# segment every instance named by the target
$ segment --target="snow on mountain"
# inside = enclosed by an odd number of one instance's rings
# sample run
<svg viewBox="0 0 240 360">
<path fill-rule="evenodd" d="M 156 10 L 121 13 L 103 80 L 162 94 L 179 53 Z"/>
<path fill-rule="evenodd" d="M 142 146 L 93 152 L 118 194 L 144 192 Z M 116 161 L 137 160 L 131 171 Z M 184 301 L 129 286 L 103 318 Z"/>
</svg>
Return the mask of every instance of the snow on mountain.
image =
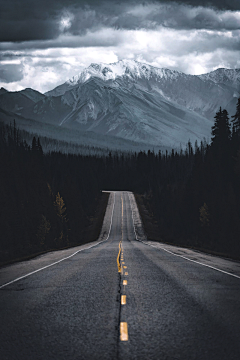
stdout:
<svg viewBox="0 0 240 360">
<path fill-rule="evenodd" d="M 233 70 L 231 69 L 219 69 L 211 73 L 197 76 L 185 74 L 181 72 L 173 70 L 157 68 L 134 60 L 122 60 L 116 63 L 108 64 L 101 63 L 99 64 L 92 64 L 78 75 L 69 80 L 46 94 L 48 96 L 58 96 L 63 95 L 73 89 L 82 85 L 92 78 L 98 78 L 107 83 L 109 86 L 130 89 L 133 87 L 147 91 L 154 91 L 161 94 L 168 101 L 172 101 L 177 104 L 197 113 L 211 120 L 220 106 L 225 107 L 231 114 L 234 109 L 236 102 L 235 98 L 239 96 L 240 89 L 239 82 L 239 76 L 240 69 Z"/>
<path fill-rule="evenodd" d="M 83 84 L 92 77 L 97 77 L 104 81 L 112 80 L 116 80 L 118 78 L 123 78 L 131 80 L 144 79 L 150 80 L 156 78 L 172 80 L 176 79 L 180 76 L 186 74 L 173 70 L 156 68 L 147 64 L 141 63 L 134 60 L 121 60 L 118 62 L 110 64 L 100 63 L 93 63 L 87 68 L 82 71 L 79 75 L 75 76 L 68 80 L 63 84 L 48 92 L 44 95 L 51 96 L 56 96 L 63 95 L 67 91 L 77 85 Z"/>
<path fill-rule="evenodd" d="M 215 114 L 220 106 L 227 109 L 231 116 L 235 113 L 237 97 L 239 97 L 239 85 L 240 69 L 219 69 L 207 74 L 197 76 L 167 69 L 161 69 L 132 60 L 122 60 L 116 63 L 108 64 L 92 64 L 78 75 L 45 94 L 35 94 L 33 90 L 26 89 L 19 95 L 31 98 L 32 103 L 17 110 L 19 114 L 27 118 L 58 126 L 62 128 L 74 129 L 85 132 L 93 132 L 101 136 L 109 136 L 130 141 L 175 148 L 185 144 L 189 139 L 193 142 L 197 140 L 202 140 L 204 136 L 209 141 Z M 2 94 L 0 98 L 0 108 L 1 106 L 1 97 L 9 94 Z"/>
<path fill-rule="evenodd" d="M 83 72 L 71 86 L 61 97 L 62 101 L 73 109 L 66 116 L 59 119 L 59 125 L 67 127 L 74 127 L 80 129 L 113 136 L 139 142 L 170 147 L 178 147 L 185 144 L 190 138 L 194 142 L 210 135 L 211 121 L 189 110 L 184 106 L 176 103 L 166 96 L 159 86 L 160 78 L 162 86 L 166 83 L 175 82 L 180 77 L 185 77 L 185 74 L 165 69 L 158 69 L 131 61 L 130 67 L 126 66 L 126 62 L 121 62 L 120 66 L 111 63 L 111 74 L 105 81 L 102 74 L 105 68 L 102 63 L 99 67 L 92 64 L 89 68 L 94 69 L 93 74 L 98 68 L 97 76 L 89 76 L 89 71 Z"/>
<path fill-rule="evenodd" d="M 209 81 L 208 80 L 212 81 L 217 84 L 222 84 L 229 85 L 232 87 L 236 87 L 236 91 L 240 91 L 240 69 L 232 69 L 220 68 L 218 69 L 206 74 L 199 75 L 199 78 L 205 81 Z"/>
<path fill-rule="evenodd" d="M 173 70 L 163 69 L 158 68 L 151 66 L 147 64 L 141 63 L 134 60 L 121 60 L 115 63 L 109 64 L 99 63 L 101 64 L 92 63 L 89 67 L 84 70 L 77 76 L 71 79 L 66 83 L 73 85 L 83 83 L 91 77 L 98 77 L 104 81 L 111 80 L 116 80 L 117 77 L 129 77 L 130 79 L 141 78 L 145 78 L 149 80 L 151 77 L 170 78 L 174 79 L 178 77 L 181 73 Z"/>
</svg>

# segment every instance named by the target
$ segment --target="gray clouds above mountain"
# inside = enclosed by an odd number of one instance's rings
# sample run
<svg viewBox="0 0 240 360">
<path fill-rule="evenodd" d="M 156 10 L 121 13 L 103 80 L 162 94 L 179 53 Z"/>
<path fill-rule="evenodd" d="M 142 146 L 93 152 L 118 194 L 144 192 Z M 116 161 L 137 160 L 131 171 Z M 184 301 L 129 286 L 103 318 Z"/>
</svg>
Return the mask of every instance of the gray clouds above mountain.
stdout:
<svg viewBox="0 0 240 360">
<path fill-rule="evenodd" d="M 232 30 L 240 28 L 240 20 L 239 13 L 235 11 L 240 9 L 240 2 L 235 0 L 227 1 L 199 1 L 195 0 L 183 1 L 143 1 L 145 2 L 131 1 L 76 1 L 43 0 L 39 1 L 33 0 L 0 0 L 1 9 L 0 18 L 0 41 L 17 42 L 21 41 L 44 40 L 56 39 L 60 35 L 67 32 L 73 35 L 80 35 L 85 34 L 87 30 L 95 31 L 103 27 L 118 29 L 126 29 L 130 30 L 139 29 L 154 29 L 160 26 L 179 29 L 187 29 L 191 28 L 202 29 L 207 29 Z"/>
<path fill-rule="evenodd" d="M 68 78 L 78 73 L 92 62 L 114 62 L 124 58 L 138 60 L 159 67 L 165 67 L 195 74 L 208 72 L 219 67 L 240 67 L 240 0 L 191 0 L 175 1 L 165 0 L 161 1 L 147 0 L 143 1 L 131 0 L 102 0 L 0 0 L 0 85 L 11 90 L 20 89 L 24 87 L 34 87 L 40 91 L 46 91 L 63 82 Z"/>
<path fill-rule="evenodd" d="M 23 65 L 21 64 L 6 64 L 0 67 L 0 81 L 2 81 L 6 83 L 9 83 L 18 81 L 22 80 L 24 76 L 23 73 Z"/>
</svg>

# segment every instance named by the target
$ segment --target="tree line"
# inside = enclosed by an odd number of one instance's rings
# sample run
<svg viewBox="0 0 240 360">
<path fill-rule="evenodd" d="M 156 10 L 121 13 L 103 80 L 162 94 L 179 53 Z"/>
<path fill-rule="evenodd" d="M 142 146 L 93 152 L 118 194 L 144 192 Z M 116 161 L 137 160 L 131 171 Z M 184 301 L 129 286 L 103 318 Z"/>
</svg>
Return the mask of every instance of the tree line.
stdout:
<svg viewBox="0 0 240 360">
<path fill-rule="evenodd" d="M 25 140 L 21 138 L 21 132 L 16 128 L 15 124 L 7 125 L 0 123 L 0 225 L 1 232 L 0 237 L 0 262 L 3 263 L 12 259 L 19 258 L 51 249 L 57 249 L 81 244 L 97 239 L 107 202 L 107 195 L 101 193 L 95 157 L 87 157 L 55 152 L 44 154 L 39 138 L 33 137 L 31 146 L 27 144 Z"/>
<path fill-rule="evenodd" d="M 33 138 L 31 147 L 22 139 L 16 127 L 0 124 L 0 197 L 1 259 L 37 252 L 43 249 L 56 248 L 79 244 L 92 239 L 86 235 L 96 215 L 95 210 L 102 201 L 101 190 L 129 190 L 136 193 L 142 215 L 144 217 L 143 207 L 147 209 L 148 217 L 157 230 L 153 236 L 146 226 L 149 237 L 153 239 L 220 252 L 240 258 L 240 185 L 240 98 L 237 104 L 236 114 L 230 119 L 226 110 L 220 108 L 215 117 L 210 145 L 204 141 L 193 144 L 189 141 L 185 151 L 157 152 L 152 151 L 133 153 L 110 153 L 106 156 L 91 155 L 87 156 L 55 152 L 43 153 L 39 139 Z"/>
</svg>

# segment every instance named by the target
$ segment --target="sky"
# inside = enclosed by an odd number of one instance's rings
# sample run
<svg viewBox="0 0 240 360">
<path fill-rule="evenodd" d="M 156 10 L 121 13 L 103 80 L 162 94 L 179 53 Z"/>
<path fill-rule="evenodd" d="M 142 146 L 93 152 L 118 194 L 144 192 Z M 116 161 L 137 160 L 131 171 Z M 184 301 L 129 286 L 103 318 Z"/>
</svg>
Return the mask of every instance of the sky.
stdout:
<svg viewBox="0 0 240 360">
<path fill-rule="evenodd" d="M 0 0 L 0 86 L 10 91 L 16 91 L 30 87 L 43 93 L 63 83 L 73 76 L 78 74 L 92 63 L 112 63 L 124 59 L 132 59 L 155 66 L 178 70 L 190 74 L 200 74 L 212 71 L 220 67 L 231 68 L 240 68 L 240 0 L 156 0 L 129 0 L 125 1 L 109 0 Z"/>
</svg>

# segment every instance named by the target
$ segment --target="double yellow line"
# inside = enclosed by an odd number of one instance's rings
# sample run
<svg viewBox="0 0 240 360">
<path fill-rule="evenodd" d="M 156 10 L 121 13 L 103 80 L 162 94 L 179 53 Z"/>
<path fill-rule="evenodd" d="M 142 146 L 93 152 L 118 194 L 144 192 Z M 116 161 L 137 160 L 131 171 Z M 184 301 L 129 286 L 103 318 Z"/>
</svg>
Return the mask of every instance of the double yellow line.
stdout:
<svg viewBox="0 0 240 360">
<path fill-rule="evenodd" d="M 117 258 L 118 271 L 120 274 L 121 270 L 120 256 L 122 249 L 122 239 L 119 243 L 119 250 Z"/>
<path fill-rule="evenodd" d="M 121 228 L 122 232 L 122 237 L 119 243 L 119 250 L 117 258 L 118 272 L 121 273 L 122 271 L 120 260 L 120 256 L 122 251 L 122 247 L 123 235 L 123 199 L 121 196 L 122 206 L 122 224 L 121 226 L 122 230 Z"/>
<path fill-rule="evenodd" d="M 123 239 L 123 199 L 121 196 L 122 204 L 122 223 L 121 225 L 122 235 L 121 239 L 119 243 L 119 250 L 117 258 L 118 273 L 124 274 L 123 273 L 123 268 L 128 268 L 125 266 L 121 266 L 126 263 L 123 262 L 123 249 L 122 245 Z M 120 340 L 123 341 L 128 341 L 128 326 L 127 322 L 120 322 Z M 121 305 L 126 305 L 126 295 L 121 295 Z M 123 280 L 123 281 L 124 291 L 127 284 L 127 280 Z M 121 253 L 122 255 L 121 260 L 120 257 Z M 126 272 L 125 275 L 128 275 Z"/>
</svg>

